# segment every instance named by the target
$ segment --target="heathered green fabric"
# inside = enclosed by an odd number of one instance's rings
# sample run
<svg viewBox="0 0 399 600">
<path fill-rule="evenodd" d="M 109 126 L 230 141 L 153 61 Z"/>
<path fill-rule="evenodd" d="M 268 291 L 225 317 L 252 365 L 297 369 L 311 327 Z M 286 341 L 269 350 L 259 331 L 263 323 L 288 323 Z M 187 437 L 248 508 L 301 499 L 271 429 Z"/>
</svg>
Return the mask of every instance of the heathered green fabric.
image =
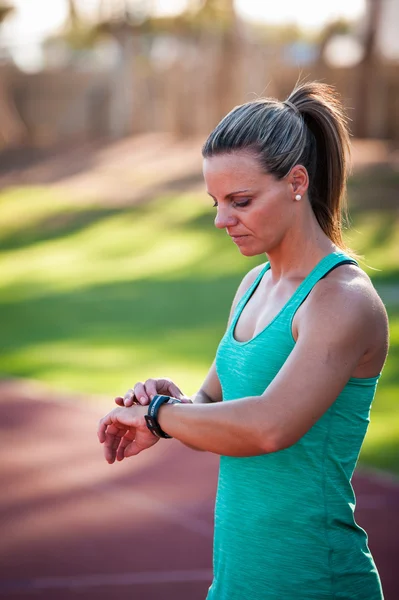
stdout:
<svg viewBox="0 0 399 600">
<path fill-rule="evenodd" d="M 221 456 L 215 515 L 214 560 L 214 578 L 206 600 L 381 600 L 383 596 L 379 576 L 367 543 L 367 534 L 356 522 L 354 517 L 355 499 L 351 479 L 369 422 L 370 409 L 379 376 L 367 379 L 351 378 L 342 392 L 315 425 L 294 445 L 276 453 L 244 458 Z M 223 401 L 233 401 L 238 398 L 261 395 L 282 367 L 295 344 L 291 331 L 292 320 L 298 308 L 316 283 L 336 265 L 351 258 L 341 252 L 336 252 L 323 258 L 308 276 L 269 326 L 248 342 L 236 342 L 233 334 L 236 323 L 246 303 L 270 265 L 266 265 L 239 303 L 230 327 L 221 341 L 217 352 L 216 366 L 223 392 Z"/>
</svg>

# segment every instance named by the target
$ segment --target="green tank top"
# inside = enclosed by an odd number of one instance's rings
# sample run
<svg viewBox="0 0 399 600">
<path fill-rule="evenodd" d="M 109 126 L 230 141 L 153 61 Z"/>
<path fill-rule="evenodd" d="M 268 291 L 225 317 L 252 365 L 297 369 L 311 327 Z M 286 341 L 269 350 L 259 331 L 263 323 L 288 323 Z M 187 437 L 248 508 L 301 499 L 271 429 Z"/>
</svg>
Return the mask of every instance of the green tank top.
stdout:
<svg viewBox="0 0 399 600">
<path fill-rule="evenodd" d="M 274 453 L 245 458 L 221 456 L 215 512 L 214 556 L 214 578 L 206 600 L 381 600 L 383 596 L 379 575 L 368 547 L 367 534 L 354 519 L 355 497 L 351 480 L 369 421 L 370 409 L 379 377 L 365 379 L 351 378 L 333 404 L 306 434 L 291 447 Z M 230 326 L 221 341 L 216 356 L 216 367 L 225 402 L 244 397 L 261 395 L 282 367 L 295 345 L 292 333 L 292 320 L 297 310 L 318 281 L 339 264 L 356 262 L 342 252 L 334 252 L 321 260 L 301 284 L 291 298 L 269 325 L 248 342 L 237 342 L 234 337 L 235 326 L 244 307 L 271 264 L 266 264 L 255 281 L 239 302 Z"/>
</svg>

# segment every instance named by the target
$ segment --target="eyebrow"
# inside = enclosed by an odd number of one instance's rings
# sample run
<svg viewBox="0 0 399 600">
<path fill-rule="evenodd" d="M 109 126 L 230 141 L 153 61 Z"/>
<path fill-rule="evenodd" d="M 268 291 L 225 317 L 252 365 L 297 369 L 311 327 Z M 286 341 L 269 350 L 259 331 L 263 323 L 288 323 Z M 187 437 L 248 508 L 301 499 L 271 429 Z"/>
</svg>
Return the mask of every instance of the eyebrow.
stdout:
<svg viewBox="0 0 399 600">
<path fill-rule="evenodd" d="M 249 189 L 245 189 L 243 190 L 238 190 L 230 193 L 225 196 L 225 199 L 227 199 L 235 195 L 246 192 L 251 192 L 251 190 Z M 214 196 L 208 191 L 207 190 L 207 194 L 214 198 Z"/>
</svg>

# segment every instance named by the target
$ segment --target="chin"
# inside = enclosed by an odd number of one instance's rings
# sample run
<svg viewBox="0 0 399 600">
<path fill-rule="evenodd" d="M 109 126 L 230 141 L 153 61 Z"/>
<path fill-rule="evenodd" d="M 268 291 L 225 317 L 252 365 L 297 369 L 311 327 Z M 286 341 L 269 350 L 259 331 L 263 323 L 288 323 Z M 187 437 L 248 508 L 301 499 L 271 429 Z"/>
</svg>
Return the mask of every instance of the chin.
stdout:
<svg viewBox="0 0 399 600">
<path fill-rule="evenodd" d="M 240 248 L 239 251 L 241 255 L 249 257 L 260 255 L 262 255 L 267 251 L 263 250 L 246 248 Z"/>
</svg>

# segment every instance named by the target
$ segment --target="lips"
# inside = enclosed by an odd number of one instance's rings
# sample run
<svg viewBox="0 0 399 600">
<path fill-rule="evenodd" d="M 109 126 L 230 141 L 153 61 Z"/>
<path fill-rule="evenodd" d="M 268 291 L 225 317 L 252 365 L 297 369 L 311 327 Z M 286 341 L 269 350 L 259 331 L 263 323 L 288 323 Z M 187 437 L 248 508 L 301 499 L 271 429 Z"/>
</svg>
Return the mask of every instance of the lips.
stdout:
<svg viewBox="0 0 399 600">
<path fill-rule="evenodd" d="M 234 242 L 238 243 L 245 237 L 247 237 L 247 235 L 242 235 L 236 236 L 232 235 L 230 236 L 233 241 Z"/>
</svg>

